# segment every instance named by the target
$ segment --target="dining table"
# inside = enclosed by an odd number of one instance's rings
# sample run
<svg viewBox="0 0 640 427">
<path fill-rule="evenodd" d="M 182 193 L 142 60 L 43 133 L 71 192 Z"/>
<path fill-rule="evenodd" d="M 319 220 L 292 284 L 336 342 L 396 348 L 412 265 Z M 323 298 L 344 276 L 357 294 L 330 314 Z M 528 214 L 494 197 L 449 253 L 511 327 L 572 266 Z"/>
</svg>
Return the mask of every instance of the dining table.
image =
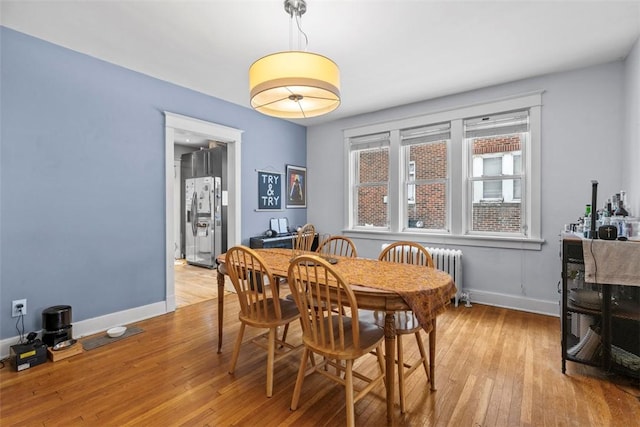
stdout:
<svg viewBox="0 0 640 427">
<path fill-rule="evenodd" d="M 429 366 L 431 391 L 435 389 L 436 317 L 446 310 L 456 292 L 456 287 L 452 277 L 445 272 L 433 268 L 416 265 L 390 262 L 358 257 L 331 256 L 329 260 L 335 270 L 341 274 L 354 291 L 359 309 L 365 309 L 385 312 L 384 330 L 385 344 L 385 370 L 388 381 L 385 381 L 388 425 L 393 425 L 393 418 L 396 338 L 395 321 L 395 313 L 399 311 L 412 310 L 423 328 L 429 335 Z M 276 278 L 287 278 L 290 263 L 296 253 L 290 249 L 275 248 L 273 249 L 254 249 L 264 261 L 267 267 Z M 224 253 L 217 256 L 218 310 L 218 353 L 221 352 L 223 332 L 224 289 L 226 270 Z"/>
</svg>

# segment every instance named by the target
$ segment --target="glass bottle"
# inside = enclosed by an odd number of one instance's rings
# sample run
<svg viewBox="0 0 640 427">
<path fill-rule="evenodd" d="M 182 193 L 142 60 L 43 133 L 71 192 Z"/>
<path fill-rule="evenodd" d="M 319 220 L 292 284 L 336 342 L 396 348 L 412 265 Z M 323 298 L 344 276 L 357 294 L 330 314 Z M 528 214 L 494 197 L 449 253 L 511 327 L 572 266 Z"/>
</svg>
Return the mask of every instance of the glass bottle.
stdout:
<svg viewBox="0 0 640 427">
<path fill-rule="evenodd" d="M 591 220 L 591 206 L 592 205 L 589 204 L 585 205 L 585 213 L 584 218 L 583 233 L 584 237 L 589 238 L 590 238 Z"/>
<path fill-rule="evenodd" d="M 601 224 L 604 225 L 609 225 L 610 223 L 610 218 L 611 214 L 610 210 L 611 204 L 609 199 L 603 208 L 601 220 Z"/>
<path fill-rule="evenodd" d="M 615 216 L 628 216 L 628 213 L 624 207 L 624 203 L 623 203 L 622 199 L 618 201 L 618 206 L 614 213 Z"/>
</svg>

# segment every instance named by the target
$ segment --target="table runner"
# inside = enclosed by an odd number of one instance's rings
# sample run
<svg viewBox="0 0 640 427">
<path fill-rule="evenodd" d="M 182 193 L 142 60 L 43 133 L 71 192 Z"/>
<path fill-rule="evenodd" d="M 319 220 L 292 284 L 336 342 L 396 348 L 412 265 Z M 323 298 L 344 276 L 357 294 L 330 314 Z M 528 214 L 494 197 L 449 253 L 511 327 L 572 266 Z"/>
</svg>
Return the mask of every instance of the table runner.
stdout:
<svg viewBox="0 0 640 427">
<path fill-rule="evenodd" d="M 433 319 L 444 311 L 456 292 L 456 286 L 451 276 L 445 272 L 432 268 L 407 264 L 401 264 L 363 258 L 336 257 L 338 263 L 332 266 L 347 280 L 350 285 L 355 285 L 393 292 L 399 294 L 415 314 L 420 324 L 427 333 L 431 331 Z M 286 278 L 293 251 L 285 249 L 256 249 L 274 275 Z"/>
</svg>

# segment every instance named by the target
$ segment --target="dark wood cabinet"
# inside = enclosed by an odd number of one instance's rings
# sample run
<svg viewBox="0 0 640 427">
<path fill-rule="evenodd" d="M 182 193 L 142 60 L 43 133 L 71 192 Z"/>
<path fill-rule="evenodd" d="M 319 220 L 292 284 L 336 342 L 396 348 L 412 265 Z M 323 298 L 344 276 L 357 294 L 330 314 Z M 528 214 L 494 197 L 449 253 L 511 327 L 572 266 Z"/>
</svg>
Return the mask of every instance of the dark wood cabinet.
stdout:
<svg viewBox="0 0 640 427">
<path fill-rule="evenodd" d="M 289 234 L 285 235 L 270 237 L 263 236 L 251 237 L 250 240 L 250 248 L 286 248 L 291 249 L 293 246 L 293 239 L 297 234 Z M 316 250 L 318 246 L 318 233 L 316 233 L 314 239 L 312 246 L 312 250 Z"/>
<path fill-rule="evenodd" d="M 599 367 L 608 371 L 615 371 L 636 378 L 640 378 L 640 287 L 589 283 L 585 281 L 585 270 L 582 238 L 570 236 L 562 239 L 562 297 L 561 306 L 562 362 L 562 373 L 566 372 L 566 361 L 581 363 Z"/>
</svg>

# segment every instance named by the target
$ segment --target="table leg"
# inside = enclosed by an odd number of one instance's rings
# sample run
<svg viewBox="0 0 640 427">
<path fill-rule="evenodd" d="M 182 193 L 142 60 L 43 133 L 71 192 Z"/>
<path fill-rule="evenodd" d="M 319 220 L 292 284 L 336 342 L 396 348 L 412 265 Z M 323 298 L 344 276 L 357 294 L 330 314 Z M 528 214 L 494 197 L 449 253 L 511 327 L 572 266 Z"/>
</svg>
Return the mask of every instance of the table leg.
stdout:
<svg viewBox="0 0 640 427">
<path fill-rule="evenodd" d="M 385 325 L 384 329 L 385 333 L 385 360 L 386 364 L 385 371 L 386 378 L 385 382 L 386 388 L 387 416 L 387 424 L 392 426 L 394 421 L 394 405 L 395 365 L 396 332 L 395 327 L 395 312 L 391 311 L 386 313 L 385 320 Z"/>
<path fill-rule="evenodd" d="M 431 390 L 434 391 L 436 390 L 435 385 L 435 379 L 434 375 L 435 367 L 436 342 L 436 318 L 434 317 L 432 321 L 432 329 L 429 334 L 429 362 Z"/>
<path fill-rule="evenodd" d="M 223 331 L 222 333 L 223 323 L 224 294 L 225 277 L 224 274 L 220 272 L 220 266 L 217 271 L 217 281 L 218 287 L 217 292 L 218 298 L 218 348 L 217 353 L 221 353 L 222 341 Z"/>
</svg>

